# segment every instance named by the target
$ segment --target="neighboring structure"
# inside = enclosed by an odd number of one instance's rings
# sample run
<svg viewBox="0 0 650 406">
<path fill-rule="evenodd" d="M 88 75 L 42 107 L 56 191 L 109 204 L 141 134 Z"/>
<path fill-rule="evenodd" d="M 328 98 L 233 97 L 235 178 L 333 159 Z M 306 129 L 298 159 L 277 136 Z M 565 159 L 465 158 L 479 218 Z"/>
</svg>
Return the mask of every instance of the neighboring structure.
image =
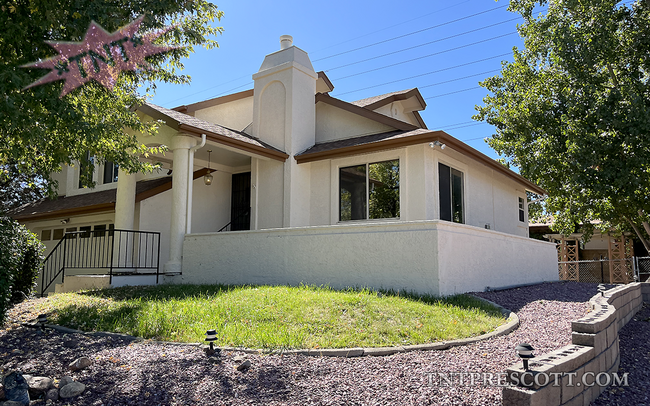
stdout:
<svg viewBox="0 0 650 406">
<path fill-rule="evenodd" d="M 327 94 L 335 88 L 324 73 L 315 71 L 306 52 L 292 45 L 291 36 L 281 37 L 282 50 L 266 56 L 258 73 L 254 74 L 254 89 L 172 109 L 147 104 L 137 109 L 143 120 L 155 119 L 165 121 L 156 137 L 141 138 L 146 145 L 168 145 L 167 154 L 151 158 L 164 166 L 160 172 L 147 175 L 125 173 L 109 164 L 97 170 L 99 185 L 95 190 L 78 189 L 78 169 L 71 166 L 58 175 L 61 197 L 22 208 L 14 216 L 42 237 L 49 249 L 69 230 L 97 230 L 100 235 L 115 235 L 105 229 L 160 231 L 160 263 L 165 281 L 191 283 L 297 283 L 401 289 L 444 295 L 460 292 L 557 279 L 557 261 L 554 244 L 528 239 L 526 191 L 544 194 L 541 188 L 444 132 L 428 130 L 418 112 L 427 107 L 417 88 L 348 103 Z M 138 273 L 133 262 L 120 267 Z M 110 259 L 122 255 L 111 249 Z M 136 251 L 132 245 L 119 252 Z"/>
<path fill-rule="evenodd" d="M 529 227 L 531 238 L 541 238 L 557 244 L 559 279 L 586 282 L 623 283 L 635 282 L 635 278 L 645 282 L 650 277 L 650 258 L 643 244 L 630 233 L 619 235 L 615 233 L 602 233 L 596 229 L 588 241 L 584 242 L 583 234 L 578 226 L 577 231 L 566 236 L 551 230 L 552 218 L 548 218 L 546 222 L 538 223 L 531 223 Z"/>
</svg>

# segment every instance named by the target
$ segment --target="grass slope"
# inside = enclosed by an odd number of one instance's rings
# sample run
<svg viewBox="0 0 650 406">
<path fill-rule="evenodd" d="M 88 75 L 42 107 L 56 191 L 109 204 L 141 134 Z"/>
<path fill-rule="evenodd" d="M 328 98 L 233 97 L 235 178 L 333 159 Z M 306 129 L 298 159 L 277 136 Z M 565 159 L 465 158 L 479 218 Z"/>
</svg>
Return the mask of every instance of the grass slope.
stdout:
<svg viewBox="0 0 650 406">
<path fill-rule="evenodd" d="M 271 349 L 312 348 L 371 347 L 419 344 L 475 336 L 491 331 L 506 321 L 498 310 L 471 296 L 461 295 L 445 298 L 397 294 L 388 291 L 380 295 L 369 290 L 352 290 L 338 291 L 325 287 L 186 285 L 161 285 L 152 287 L 130 287 L 54 295 L 40 305 L 39 311 L 50 313 L 50 320 L 58 324 L 87 331 L 111 331 L 160 340 L 186 342 L 203 342 L 206 330 L 217 328 L 219 340 L 216 345 Z"/>
</svg>

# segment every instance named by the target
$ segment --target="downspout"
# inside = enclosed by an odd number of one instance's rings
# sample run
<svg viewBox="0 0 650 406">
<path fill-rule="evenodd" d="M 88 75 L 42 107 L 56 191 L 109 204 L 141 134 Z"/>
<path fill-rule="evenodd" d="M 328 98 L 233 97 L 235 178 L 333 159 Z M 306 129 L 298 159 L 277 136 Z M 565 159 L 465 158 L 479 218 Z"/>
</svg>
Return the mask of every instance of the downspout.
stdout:
<svg viewBox="0 0 650 406">
<path fill-rule="evenodd" d="M 206 135 L 202 133 L 201 138 L 202 136 L 201 142 L 194 146 L 189 149 L 188 170 L 188 191 L 187 195 L 186 216 L 186 235 L 191 233 L 192 208 L 193 186 L 193 168 L 194 152 L 206 145 Z"/>
</svg>

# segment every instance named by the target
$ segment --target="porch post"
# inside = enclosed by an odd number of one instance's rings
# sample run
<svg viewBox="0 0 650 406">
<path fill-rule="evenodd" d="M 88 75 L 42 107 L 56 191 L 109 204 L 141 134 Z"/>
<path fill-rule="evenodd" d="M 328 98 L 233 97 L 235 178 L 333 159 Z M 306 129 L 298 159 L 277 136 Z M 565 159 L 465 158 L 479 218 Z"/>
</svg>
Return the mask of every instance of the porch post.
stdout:
<svg viewBox="0 0 650 406">
<path fill-rule="evenodd" d="M 169 260 L 164 266 L 164 272 L 168 275 L 177 275 L 181 273 L 182 256 L 183 243 L 187 224 L 187 199 L 188 195 L 189 153 L 191 147 L 195 146 L 196 140 L 192 137 L 181 135 L 177 135 L 172 138 L 170 148 L 173 153 L 172 192 L 171 224 L 170 235 L 170 247 Z"/>
<path fill-rule="evenodd" d="M 114 225 L 116 229 L 123 229 L 130 230 L 134 229 L 135 197 L 136 199 L 136 174 L 130 174 L 120 168 L 118 176 L 116 201 L 115 208 L 115 218 Z"/>
<path fill-rule="evenodd" d="M 115 213 L 114 228 L 120 230 L 134 230 L 135 209 L 136 187 L 136 174 L 127 173 L 120 168 L 118 174 L 117 191 L 115 207 Z M 118 246 L 114 247 L 114 251 L 111 255 L 111 274 L 113 266 L 121 268 L 126 272 L 126 267 L 131 266 L 131 261 L 132 257 L 128 255 L 133 249 L 133 236 L 129 241 L 129 233 L 116 232 L 114 235 L 113 245 L 117 241 Z"/>
</svg>

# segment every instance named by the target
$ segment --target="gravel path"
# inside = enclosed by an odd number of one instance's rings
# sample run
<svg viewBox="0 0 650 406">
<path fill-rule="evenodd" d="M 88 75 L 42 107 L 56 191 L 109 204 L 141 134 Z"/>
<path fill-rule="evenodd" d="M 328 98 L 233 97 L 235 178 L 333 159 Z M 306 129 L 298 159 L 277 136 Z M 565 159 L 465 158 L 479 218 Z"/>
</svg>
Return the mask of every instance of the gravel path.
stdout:
<svg viewBox="0 0 650 406">
<path fill-rule="evenodd" d="M 462 347 L 456 347 L 443 351 L 428 351 L 404 353 L 384 357 L 340 358 L 320 358 L 301 356 L 247 356 L 253 365 L 248 371 L 239 372 L 234 369 L 236 352 L 224 354 L 216 360 L 207 358 L 197 347 L 125 342 L 119 339 L 60 334 L 50 331 L 41 333 L 34 329 L 15 327 L 0 331 L 0 363 L 3 369 L 15 368 L 25 373 L 59 378 L 66 373 L 66 365 L 80 356 L 87 356 L 95 362 L 89 369 L 70 374 L 77 380 L 87 385 L 87 391 L 73 401 L 74 405 L 301 405 L 500 405 L 502 389 L 481 384 L 441 386 L 437 373 L 459 372 L 500 373 L 517 360 L 513 347 L 522 342 L 529 342 L 541 354 L 570 343 L 570 322 L 586 313 L 586 301 L 596 293 L 596 284 L 556 283 L 501 291 L 476 294 L 517 312 L 521 326 L 509 335 Z M 13 319 L 30 317 L 27 303 L 13 309 L 10 315 Z M 623 333 L 633 335 L 641 332 L 627 330 Z"/>
</svg>

